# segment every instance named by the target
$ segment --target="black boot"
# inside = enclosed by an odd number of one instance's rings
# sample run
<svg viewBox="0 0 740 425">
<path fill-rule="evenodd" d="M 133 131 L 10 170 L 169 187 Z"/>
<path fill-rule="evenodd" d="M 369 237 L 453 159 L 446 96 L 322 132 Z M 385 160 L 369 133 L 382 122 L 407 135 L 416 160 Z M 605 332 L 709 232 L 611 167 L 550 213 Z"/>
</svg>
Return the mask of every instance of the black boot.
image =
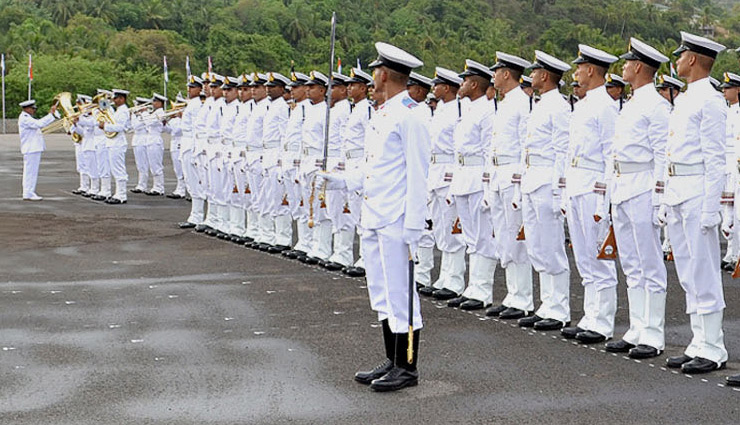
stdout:
<svg viewBox="0 0 740 425">
<path fill-rule="evenodd" d="M 418 384 L 418 372 L 416 367 L 418 356 L 419 330 L 413 332 L 413 357 L 411 362 L 408 361 L 407 353 L 408 343 L 408 333 L 393 334 L 395 342 L 394 359 L 394 365 L 392 369 L 382 377 L 374 380 L 370 385 L 371 389 L 381 392 L 394 391 L 399 390 L 405 387 L 414 386 Z"/>
<path fill-rule="evenodd" d="M 392 360 L 394 356 L 395 345 L 394 336 L 390 329 L 387 318 L 386 320 L 381 321 L 383 331 L 383 335 L 386 357 L 385 361 L 369 371 L 360 371 L 356 373 L 354 377 L 355 381 L 365 385 L 370 385 L 372 381 L 383 376 L 393 368 L 393 364 Z"/>
</svg>

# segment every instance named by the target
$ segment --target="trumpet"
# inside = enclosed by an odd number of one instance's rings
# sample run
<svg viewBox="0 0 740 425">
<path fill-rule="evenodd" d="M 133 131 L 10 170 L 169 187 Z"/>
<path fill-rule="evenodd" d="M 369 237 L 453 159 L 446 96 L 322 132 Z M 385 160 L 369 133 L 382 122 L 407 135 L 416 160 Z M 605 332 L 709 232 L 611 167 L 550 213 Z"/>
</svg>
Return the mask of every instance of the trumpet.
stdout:
<svg viewBox="0 0 740 425">
<path fill-rule="evenodd" d="M 134 115 L 138 115 L 144 112 L 148 112 L 149 113 L 153 112 L 152 102 L 151 100 L 149 101 L 141 104 L 130 108 L 129 109 L 130 114 Z"/>
<path fill-rule="evenodd" d="M 181 113 L 183 109 L 187 106 L 187 102 L 177 102 L 170 101 L 170 108 L 167 112 L 161 113 L 153 113 L 145 118 L 144 121 L 147 125 L 152 123 L 156 121 L 168 122 L 168 121 Z"/>
</svg>

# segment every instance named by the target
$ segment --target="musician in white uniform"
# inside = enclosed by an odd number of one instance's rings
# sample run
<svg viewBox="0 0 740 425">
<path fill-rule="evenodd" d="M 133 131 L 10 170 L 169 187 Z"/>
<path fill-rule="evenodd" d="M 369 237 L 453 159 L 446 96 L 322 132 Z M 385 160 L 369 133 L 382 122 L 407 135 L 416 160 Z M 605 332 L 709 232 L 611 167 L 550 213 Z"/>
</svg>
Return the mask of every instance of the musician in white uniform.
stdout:
<svg viewBox="0 0 740 425">
<path fill-rule="evenodd" d="M 152 99 L 137 96 L 134 100 L 134 106 L 139 108 L 132 112 L 131 121 L 131 127 L 134 133 L 131 140 L 131 144 L 138 176 L 137 183 L 135 187 L 129 191 L 133 193 L 144 193 L 147 189 L 149 178 L 149 167 L 147 155 L 147 146 L 148 133 L 147 122 L 149 119 L 151 106 L 141 109 L 145 105 L 151 105 Z"/>
<path fill-rule="evenodd" d="M 116 108 L 113 117 L 114 123 L 107 123 L 101 122 L 98 127 L 109 133 L 117 133 L 113 138 L 107 138 L 106 142 L 111 176 L 115 179 L 116 187 L 115 193 L 109 198 L 105 202 L 113 205 L 127 203 L 126 185 L 128 180 L 128 174 L 126 168 L 126 153 L 128 145 L 125 134 L 130 125 L 130 118 L 129 109 L 126 103 L 129 91 L 120 89 L 113 89 L 113 103 Z"/>
<path fill-rule="evenodd" d="M 199 76 L 191 75 L 188 81 L 188 98 L 187 105 L 184 109 L 182 115 L 181 127 L 182 131 L 182 140 L 180 149 L 181 161 L 183 165 L 183 174 L 188 192 L 191 198 L 191 204 L 190 213 L 186 221 L 178 223 L 178 226 L 183 229 L 194 228 L 198 225 L 202 224 L 204 220 L 204 200 L 199 196 L 199 176 L 195 161 L 195 156 L 197 155 L 196 144 L 196 134 L 195 124 L 200 110 L 203 104 L 200 98 L 200 93 L 203 88 L 203 81 Z"/>
<path fill-rule="evenodd" d="M 162 95 L 157 93 L 153 93 L 152 102 L 153 110 L 146 120 L 147 131 L 146 154 L 149 171 L 153 178 L 153 183 L 150 190 L 145 190 L 145 194 L 152 196 L 163 196 L 165 191 L 164 184 L 164 169 L 163 165 L 164 145 L 164 141 L 162 137 L 164 130 L 164 107 L 168 99 Z"/>
</svg>

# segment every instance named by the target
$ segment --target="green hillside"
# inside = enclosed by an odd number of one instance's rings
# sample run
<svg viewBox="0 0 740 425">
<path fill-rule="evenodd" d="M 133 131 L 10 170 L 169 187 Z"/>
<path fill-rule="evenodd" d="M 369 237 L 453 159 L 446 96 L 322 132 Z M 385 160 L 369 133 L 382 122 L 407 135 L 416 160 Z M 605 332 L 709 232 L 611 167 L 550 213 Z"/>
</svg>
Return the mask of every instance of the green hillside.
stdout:
<svg viewBox="0 0 740 425">
<path fill-rule="evenodd" d="M 127 0 L 0 0 L 0 51 L 6 53 L 8 116 L 18 115 L 17 103 L 27 96 L 27 66 L 29 52 L 34 54 L 34 96 L 45 110 L 53 95 L 61 91 L 92 93 L 97 87 L 120 87 L 130 89 L 136 96 L 162 90 L 162 56 L 167 55 L 170 73 L 170 96 L 182 88 L 185 77 L 185 57 L 190 55 L 193 72 L 204 71 L 208 55 L 212 57 L 215 71 L 232 76 L 256 70 L 287 72 L 293 59 L 298 70 L 325 69 L 328 65 L 329 36 L 331 11 L 338 12 L 337 55 L 347 67 L 355 64 L 358 58 L 364 66 L 374 58 L 373 41 L 381 40 L 397 44 L 424 59 L 423 73 L 431 74 L 435 65 L 459 69 L 466 57 L 492 64 L 496 49 L 531 58 L 536 47 L 571 61 L 581 41 L 615 53 L 622 53 L 630 36 L 637 36 L 668 53 L 676 47 L 680 30 L 714 33 L 717 40 L 733 48 L 740 45 L 740 8 L 730 0 L 715 4 L 708 0 L 648 1 L 616 0 L 303 0 Z M 738 68 L 736 54 L 732 52 L 721 54 L 714 74 Z"/>
</svg>

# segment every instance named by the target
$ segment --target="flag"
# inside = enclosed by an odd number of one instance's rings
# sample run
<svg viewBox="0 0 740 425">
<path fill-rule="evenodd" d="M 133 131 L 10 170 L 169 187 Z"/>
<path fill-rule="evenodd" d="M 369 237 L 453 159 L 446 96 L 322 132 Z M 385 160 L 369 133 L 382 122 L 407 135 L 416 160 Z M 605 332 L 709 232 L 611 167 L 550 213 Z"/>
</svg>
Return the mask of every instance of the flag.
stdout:
<svg viewBox="0 0 740 425">
<path fill-rule="evenodd" d="M 190 65 L 189 55 L 187 56 L 186 57 L 186 61 L 185 65 L 186 69 L 186 74 L 188 78 L 189 79 L 192 74 L 191 72 Z"/>
<path fill-rule="evenodd" d="M 167 63 L 166 56 L 163 56 L 164 72 L 164 80 L 165 82 L 169 82 L 168 71 L 168 67 Z"/>
<path fill-rule="evenodd" d="M 210 75 L 212 72 L 212 61 L 211 56 L 208 56 L 208 74 Z"/>
<path fill-rule="evenodd" d="M 28 76 L 29 80 L 33 81 L 33 73 L 32 60 L 32 56 L 33 55 L 29 54 L 29 59 Z"/>
<path fill-rule="evenodd" d="M 361 67 L 361 63 L 359 58 L 357 58 L 357 69 L 361 69 L 359 70 L 363 69 Z"/>
<path fill-rule="evenodd" d="M 337 65 L 337 72 L 341 74 L 342 72 L 341 58 L 338 58 Z"/>
<path fill-rule="evenodd" d="M 677 73 L 672 62 L 670 62 L 670 76 L 674 78 L 678 77 L 677 76 Z"/>
</svg>

